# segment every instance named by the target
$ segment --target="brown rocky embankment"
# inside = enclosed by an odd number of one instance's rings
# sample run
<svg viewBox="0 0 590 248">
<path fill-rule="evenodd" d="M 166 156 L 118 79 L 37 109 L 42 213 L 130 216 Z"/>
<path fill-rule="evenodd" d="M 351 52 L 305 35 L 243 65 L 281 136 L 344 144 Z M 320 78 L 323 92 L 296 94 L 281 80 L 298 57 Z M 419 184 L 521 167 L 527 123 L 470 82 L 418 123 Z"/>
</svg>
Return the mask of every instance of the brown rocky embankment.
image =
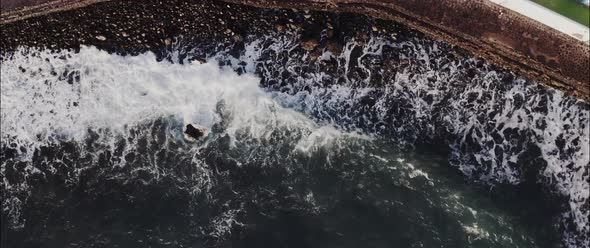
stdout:
<svg viewBox="0 0 590 248">
<path fill-rule="evenodd" d="M 545 84 L 586 100 L 590 100 L 590 47 L 582 42 L 504 8 L 485 0 L 463 1 L 451 0 L 433 1 L 387 0 L 334 0 L 328 1 L 306 0 L 223 0 L 229 2 L 265 8 L 290 8 L 359 13 L 402 23 L 434 37 L 439 38 L 465 49 L 472 55 L 483 58 L 492 63 L 527 76 Z M 26 25 L 64 25 L 69 29 L 79 29 L 74 26 L 88 21 L 74 18 L 67 23 L 55 23 L 50 14 L 46 20 L 35 19 L 35 23 L 26 20 L 36 16 L 83 7 L 105 0 L 83 0 L 51 1 L 43 0 L 15 1 L 7 0 L 2 2 L 2 23 L 4 36 L 8 38 L 20 36 L 26 30 L 42 34 L 53 29 L 31 30 Z M 183 16 L 174 16 L 179 10 L 175 2 L 142 1 L 137 3 L 135 13 L 142 13 L 141 17 L 127 15 L 131 25 L 142 18 L 156 16 L 159 20 L 153 19 L 154 28 L 145 26 L 147 31 L 167 23 L 175 24 L 174 19 L 182 20 Z M 91 38 L 83 33 L 72 33 L 69 42 L 77 39 L 80 44 L 88 43 Z M 118 22 L 108 17 L 116 13 L 98 6 L 107 21 L 100 25 L 113 26 L 108 22 Z M 183 23 L 182 27 L 167 27 L 169 37 L 159 38 L 164 43 L 173 33 L 168 30 L 195 26 L 191 23 Z M 127 1 L 114 1 L 119 3 L 106 3 L 100 6 L 128 5 Z M 107 35 L 95 34 L 94 38 L 106 43 Z M 187 5 L 194 12 L 201 2 L 194 2 Z M 126 39 L 133 36 L 127 32 L 122 32 L 118 35 Z M 28 44 L 23 40 L 15 40 L 10 46 L 17 44 Z M 312 44 L 306 39 L 302 45 L 309 48 Z M 209 20 L 194 20 L 195 23 L 207 23 Z M 216 30 L 221 33 L 212 35 L 224 35 L 226 30 Z M 39 44 L 44 44 L 42 37 L 38 34 Z M 154 9 L 144 5 L 160 6 Z M 95 11 L 89 9 L 80 13 Z M 2 44 L 3 51 L 7 44 Z M 132 29 L 140 30 L 141 26 Z M 95 20 L 100 23 L 105 20 Z M 255 23 L 259 20 L 249 20 Z"/>
</svg>

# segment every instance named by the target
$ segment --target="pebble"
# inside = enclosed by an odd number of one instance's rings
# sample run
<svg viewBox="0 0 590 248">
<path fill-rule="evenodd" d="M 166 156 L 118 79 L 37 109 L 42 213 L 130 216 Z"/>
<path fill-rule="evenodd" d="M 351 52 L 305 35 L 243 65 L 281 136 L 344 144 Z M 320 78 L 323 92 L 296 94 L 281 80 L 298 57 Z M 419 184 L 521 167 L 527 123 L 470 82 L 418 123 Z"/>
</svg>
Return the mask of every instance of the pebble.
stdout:
<svg viewBox="0 0 590 248">
<path fill-rule="evenodd" d="M 313 39 L 309 39 L 311 40 L 301 41 L 300 44 L 303 49 L 304 49 L 308 51 L 312 51 L 318 44 L 317 40 Z"/>
<path fill-rule="evenodd" d="M 237 34 L 236 33 L 233 37 L 232 35 L 232 39 L 236 42 L 240 42 L 243 41 L 243 37 L 241 35 Z"/>
<path fill-rule="evenodd" d="M 313 60 L 317 60 L 321 55 L 321 51 L 317 50 L 315 50 L 311 53 L 310 54 L 310 59 Z"/>
<path fill-rule="evenodd" d="M 333 38 L 335 33 L 336 32 L 332 29 L 328 29 L 326 33 L 328 38 Z"/>
<path fill-rule="evenodd" d="M 356 41 L 356 45 L 358 46 L 362 46 L 361 47 L 365 45 L 365 41 L 361 39 L 357 39 Z"/>
<path fill-rule="evenodd" d="M 338 56 L 342 53 L 343 47 L 337 43 L 335 42 L 328 42 L 327 47 L 326 45 L 327 50 L 333 54 L 333 55 Z"/>
<path fill-rule="evenodd" d="M 99 35 L 95 36 L 96 39 L 101 41 L 105 41 L 107 38 L 105 36 L 101 35 Z"/>
</svg>

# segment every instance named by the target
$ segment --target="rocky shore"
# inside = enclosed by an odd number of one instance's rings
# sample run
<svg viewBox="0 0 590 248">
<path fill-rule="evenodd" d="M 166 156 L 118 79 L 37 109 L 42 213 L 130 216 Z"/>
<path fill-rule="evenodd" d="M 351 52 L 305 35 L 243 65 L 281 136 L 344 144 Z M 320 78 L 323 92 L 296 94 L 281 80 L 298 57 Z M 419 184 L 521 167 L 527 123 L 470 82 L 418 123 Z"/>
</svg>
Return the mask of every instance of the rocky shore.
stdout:
<svg viewBox="0 0 590 248">
<path fill-rule="evenodd" d="M 158 1 L 115 1 L 98 3 L 86 8 L 53 13 L 40 17 L 35 17 L 6 24 L 2 26 L 3 37 L 0 41 L 0 48 L 3 55 L 0 59 L 4 59 L 20 47 L 47 49 L 57 51 L 65 49 L 76 51 L 82 46 L 94 46 L 102 50 L 123 55 L 135 55 L 149 51 L 155 53 L 158 59 L 164 59 L 175 49 L 181 47 L 185 52 L 194 49 L 189 60 L 199 60 L 204 62 L 207 57 L 228 49 L 236 56 L 244 52 L 244 44 L 247 37 L 262 37 L 271 33 L 298 37 L 303 52 L 309 52 L 312 60 L 316 59 L 324 52 L 330 52 L 335 55 L 340 54 L 347 39 L 353 39 L 359 45 L 351 55 L 353 63 L 360 56 L 361 48 L 370 37 L 383 35 L 402 40 L 418 37 L 425 37 L 424 34 L 391 21 L 368 18 L 362 15 L 321 12 L 296 11 L 285 9 L 262 9 L 243 5 L 213 1 L 198 1 L 175 0 L 166 2 Z M 451 57 L 458 56 L 468 59 L 469 53 L 461 48 L 450 45 Z M 412 62 L 409 58 L 396 62 L 392 62 L 391 66 L 407 66 Z M 337 65 L 323 61 L 322 66 L 331 67 L 335 72 Z M 190 53 L 180 55 L 185 56 Z"/>
<path fill-rule="evenodd" d="M 221 2 L 233 2 L 247 6 L 255 6 L 263 8 L 273 8 L 319 10 L 327 10 L 331 12 L 350 12 L 394 21 L 416 29 L 434 38 L 440 39 L 463 48 L 472 56 L 481 57 L 498 66 L 506 68 L 535 80 L 542 84 L 552 87 L 587 101 L 590 97 L 588 83 L 588 45 L 524 17 L 506 10 L 487 1 L 477 1 L 464 6 L 454 0 L 447 0 L 433 4 L 415 3 L 411 1 L 401 1 L 393 3 L 386 1 L 335 1 L 330 4 L 315 2 L 250 0 L 244 1 L 225 0 Z M 104 0 L 74 0 L 55 2 L 44 0 L 28 3 L 8 1 L 2 5 L 3 11 L 0 23 L 5 24 L 41 15 L 80 8 L 97 3 L 104 2 Z M 159 4 L 155 2 L 138 4 L 143 6 L 143 12 L 162 13 L 157 11 L 151 11 L 148 5 Z M 151 8 L 165 10 L 174 3 Z M 477 24 L 471 25 L 471 21 L 463 21 L 478 19 Z M 98 39 L 108 38 L 99 34 Z M 431 15 L 439 12 L 445 15 Z M 110 6 L 119 5 L 111 2 Z M 188 4 L 194 6 L 199 4 Z"/>
<path fill-rule="evenodd" d="M 170 1 L 115 1 L 98 3 L 85 8 L 64 11 L 4 24 L 0 41 L 1 59 L 5 61 L 16 53 L 43 48 L 58 51 L 65 49 L 78 51 L 84 46 L 92 46 L 113 53 L 130 56 L 152 51 L 159 60 L 167 60 L 177 63 L 214 61 L 219 54 L 226 56 L 216 61 L 241 73 L 252 73 L 261 78 L 260 85 L 268 90 L 293 95 L 303 92 L 319 95 L 313 108 L 300 110 L 318 121 L 330 120 L 347 130 L 358 129 L 389 138 L 397 143 L 409 143 L 408 147 L 437 144 L 437 152 L 447 155 L 452 163 L 471 179 L 486 185 L 501 185 L 496 195 L 500 199 L 505 192 L 519 192 L 509 196 L 516 200 L 519 194 L 537 195 L 540 202 L 549 201 L 537 211 L 554 213 L 571 210 L 568 204 L 587 206 L 588 198 L 565 195 L 556 184 L 572 185 L 579 182 L 568 172 L 576 173 L 586 168 L 575 165 L 581 147 L 580 138 L 584 138 L 584 122 L 589 105 L 571 98 L 553 98 L 553 91 L 535 82 L 471 56 L 469 52 L 454 45 L 435 40 L 422 33 L 395 22 L 377 19 L 358 14 L 282 9 L 265 9 L 215 1 L 174 0 Z M 330 96 L 316 93 L 335 85 L 345 85 L 355 89 L 368 89 L 346 103 L 332 106 Z M 550 121 L 559 122 L 548 117 L 563 109 L 581 109 L 566 116 L 569 133 L 549 139 L 542 137 Z M 564 174 L 544 175 L 545 168 L 554 166 L 541 158 L 544 151 L 537 146 L 544 138 L 555 144 L 555 161 L 568 166 Z M 587 237 L 570 218 L 559 224 L 561 231 L 569 231 L 582 244 Z M 66 70 L 49 72 L 72 84 L 79 80 L 79 76 Z M 252 50 L 259 52 L 250 67 L 235 59 L 244 58 Z M 2 147 L 3 157 L 14 158 L 18 152 L 15 148 Z M 557 237 L 537 232 L 538 239 L 551 244 Z M 588 208 L 578 208 L 577 215 L 588 216 Z M 473 154 L 497 154 L 487 159 L 478 158 Z M 23 73 L 39 73 L 31 68 L 20 67 Z M 506 128 L 513 115 L 519 124 Z M 526 218 L 532 220 L 536 210 L 530 210 Z M 285 46 L 272 47 L 285 39 Z M 538 222 L 547 225 L 551 220 L 545 219 Z M 22 177 L 13 171 L 15 180 Z M 525 119 L 517 114 L 526 112 Z M 509 157 L 517 158 L 518 164 Z M 386 84 L 396 81 L 394 86 Z"/>
</svg>

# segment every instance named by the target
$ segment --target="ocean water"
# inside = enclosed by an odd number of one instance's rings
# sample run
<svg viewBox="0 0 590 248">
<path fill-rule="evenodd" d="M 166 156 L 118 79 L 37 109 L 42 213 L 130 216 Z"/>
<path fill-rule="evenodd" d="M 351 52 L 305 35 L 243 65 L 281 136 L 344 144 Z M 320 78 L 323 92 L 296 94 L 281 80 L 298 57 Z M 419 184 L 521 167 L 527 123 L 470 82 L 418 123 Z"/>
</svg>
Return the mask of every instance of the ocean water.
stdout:
<svg viewBox="0 0 590 248">
<path fill-rule="evenodd" d="M 89 47 L 61 52 L 23 48 L 1 61 L 2 241 L 6 247 L 392 247 L 583 247 L 588 245 L 589 188 L 588 174 L 590 130 L 588 104 L 472 59 L 449 58 L 449 49 L 443 43 L 375 37 L 362 46 L 350 40 L 339 56 L 326 51 L 314 62 L 291 36 L 248 37 L 242 53 L 236 55 L 230 48 L 208 55 L 206 64 L 190 58 L 202 52 L 178 39 L 163 57 L 149 53 L 125 57 Z M 186 140 L 182 129 L 188 124 L 197 124 L 208 129 L 209 135 L 197 141 Z M 395 71 L 383 64 L 396 62 Z"/>
</svg>

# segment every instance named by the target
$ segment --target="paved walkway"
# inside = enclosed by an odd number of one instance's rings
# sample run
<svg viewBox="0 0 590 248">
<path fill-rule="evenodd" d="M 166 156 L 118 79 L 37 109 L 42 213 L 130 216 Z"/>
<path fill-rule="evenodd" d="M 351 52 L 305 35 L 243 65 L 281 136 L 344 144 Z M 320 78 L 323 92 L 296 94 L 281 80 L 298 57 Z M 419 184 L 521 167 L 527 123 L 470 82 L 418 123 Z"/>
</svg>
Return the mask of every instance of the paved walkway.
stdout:
<svg viewBox="0 0 590 248">
<path fill-rule="evenodd" d="M 489 0 L 491 1 L 521 14 L 568 35 L 584 42 L 590 45 L 590 30 L 589 28 L 555 12 L 552 11 L 534 2 L 526 0 Z"/>
</svg>

